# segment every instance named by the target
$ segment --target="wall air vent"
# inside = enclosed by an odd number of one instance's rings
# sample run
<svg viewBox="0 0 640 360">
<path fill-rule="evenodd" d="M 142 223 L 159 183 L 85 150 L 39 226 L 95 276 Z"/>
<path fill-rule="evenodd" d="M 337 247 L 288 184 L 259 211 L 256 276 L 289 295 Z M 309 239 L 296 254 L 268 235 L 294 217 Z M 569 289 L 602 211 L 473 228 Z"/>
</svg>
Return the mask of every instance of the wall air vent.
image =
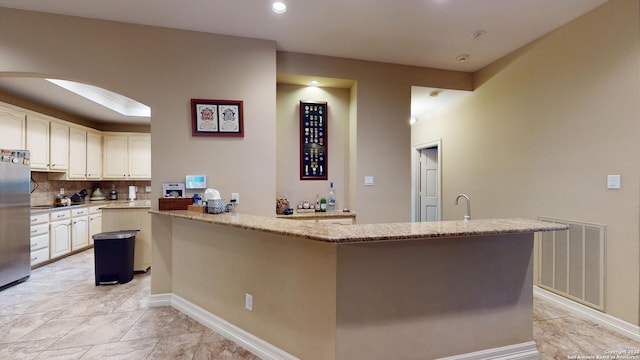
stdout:
<svg viewBox="0 0 640 360">
<path fill-rule="evenodd" d="M 569 225 L 569 230 L 565 231 L 543 232 L 538 235 L 540 242 L 538 258 L 539 262 L 539 283 L 540 287 L 598 310 L 604 311 L 605 235 L 605 225 L 600 225 L 539 216 L 540 221 Z"/>
</svg>

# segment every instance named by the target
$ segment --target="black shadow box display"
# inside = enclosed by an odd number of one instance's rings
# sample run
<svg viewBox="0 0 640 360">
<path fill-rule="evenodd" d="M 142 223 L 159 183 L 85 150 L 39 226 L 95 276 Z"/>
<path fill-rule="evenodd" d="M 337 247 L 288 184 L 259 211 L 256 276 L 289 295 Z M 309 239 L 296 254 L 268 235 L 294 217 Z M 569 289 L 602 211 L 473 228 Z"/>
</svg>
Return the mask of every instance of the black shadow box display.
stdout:
<svg viewBox="0 0 640 360">
<path fill-rule="evenodd" d="M 327 131 L 328 125 L 327 102 L 309 101 L 300 101 L 300 180 L 327 180 L 328 164 L 328 138 Z"/>
</svg>

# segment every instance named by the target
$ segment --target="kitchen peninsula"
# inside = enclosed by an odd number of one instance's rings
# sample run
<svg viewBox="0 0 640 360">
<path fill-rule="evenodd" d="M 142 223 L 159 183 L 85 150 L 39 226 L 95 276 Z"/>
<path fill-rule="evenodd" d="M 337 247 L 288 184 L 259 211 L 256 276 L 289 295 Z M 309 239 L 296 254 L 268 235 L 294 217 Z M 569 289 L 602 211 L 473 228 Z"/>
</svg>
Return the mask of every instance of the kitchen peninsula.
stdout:
<svg viewBox="0 0 640 360">
<path fill-rule="evenodd" d="M 154 273 L 152 277 L 151 305 L 172 305 L 264 358 L 295 359 L 428 359 L 473 354 L 476 358 L 499 355 L 514 358 L 536 358 L 538 354 L 532 332 L 533 232 L 567 229 L 562 225 L 519 219 L 508 219 L 386 224 L 337 225 L 303 222 L 233 213 L 213 215 L 186 211 L 152 211 Z"/>
</svg>

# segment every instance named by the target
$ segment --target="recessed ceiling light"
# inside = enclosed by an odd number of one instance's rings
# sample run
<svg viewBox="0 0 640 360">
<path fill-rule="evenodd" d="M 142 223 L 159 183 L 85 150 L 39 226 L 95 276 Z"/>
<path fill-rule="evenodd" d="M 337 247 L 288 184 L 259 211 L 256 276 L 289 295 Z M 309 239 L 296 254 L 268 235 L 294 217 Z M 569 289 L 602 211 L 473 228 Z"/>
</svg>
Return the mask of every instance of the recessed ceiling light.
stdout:
<svg viewBox="0 0 640 360">
<path fill-rule="evenodd" d="M 486 32 L 483 30 L 478 30 L 473 33 L 472 33 L 470 37 L 474 39 L 476 39 L 485 34 Z"/>
<path fill-rule="evenodd" d="M 134 100 L 111 91 L 90 85 L 71 81 L 56 79 L 45 79 L 48 81 L 65 89 L 85 98 L 126 116 L 147 117 L 151 117 L 151 108 Z"/>
<path fill-rule="evenodd" d="M 460 62 L 461 63 L 466 62 L 470 56 L 469 54 L 461 54 L 456 57 L 456 61 Z"/>
<path fill-rule="evenodd" d="M 318 81 L 314 80 L 310 82 L 309 85 L 310 86 L 316 87 L 320 85 L 321 83 Z"/>
<path fill-rule="evenodd" d="M 286 12 L 287 10 L 286 5 L 282 2 L 277 1 L 279 2 L 274 2 L 272 5 L 272 11 L 278 14 L 282 14 Z"/>
</svg>

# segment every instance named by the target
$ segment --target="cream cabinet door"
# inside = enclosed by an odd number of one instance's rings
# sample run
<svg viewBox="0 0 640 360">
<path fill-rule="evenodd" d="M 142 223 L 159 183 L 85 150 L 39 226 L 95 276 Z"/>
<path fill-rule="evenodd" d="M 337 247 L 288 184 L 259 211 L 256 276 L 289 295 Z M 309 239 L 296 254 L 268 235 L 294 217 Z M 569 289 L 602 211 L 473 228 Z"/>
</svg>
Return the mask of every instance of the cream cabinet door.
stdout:
<svg viewBox="0 0 640 360">
<path fill-rule="evenodd" d="M 0 107 L 0 148 L 5 149 L 26 149 L 25 136 L 25 121 L 26 115 L 23 113 L 16 110 Z"/>
<path fill-rule="evenodd" d="M 102 217 L 101 213 L 95 213 L 97 214 L 93 214 L 89 215 L 89 244 L 93 244 L 93 235 L 97 234 L 102 232 Z"/>
<path fill-rule="evenodd" d="M 26 145 L 28 150 L 30 150 L 31 160 L 31 170 L 49 170 L 49 158 L 50 121 L 47 119 L 32 115 L 28 115 L 26 122 Z"/>
<path fill-rule="evenodd" d="M 89 245 L 89 224 L 88 215 L 76 217 L 72 217 L 71 240 L 71 251 L 86 247 Z"/>
<path fill-rule="evenodd" d="M 86 175 L 87 179 L 100 179 L 102 176 L 102 136 L 99 132 L 87 131 L 86 150 Z"/>
<path fill-rule="evenodd" d="M 128 147 L 126 135 L 105 135 L 103 139 L 103 178 L 108 179 L 126 179 L 128 171 L 127 166 L 127 147 Z"/>
<path fill-rule="evenodd" d="M 151 138 L 149 134 L 140 135 L 129 135 L 128 140 L 128 166 L 129 170 L 128 174 L 130 179 L 151 179 Z"/>
<path fill-rule="evenodd" d="M 63 171 L 68 169 L 69 147 L 69 126 L 63 123 L 51 121 L 50 130 L 50 161 L 49 170 L 58 170 Z"/>
<path fill-rule="evenodd" d="M 51 222 L 50 239 L 51 243 L 50 247 L 51 255 L 51 259 L 64 255 L 70 252 L 71 248 L 71 227 L 70 220 L 66 219 L 61 221 Z"/>
<path fill-rule="evenodd" d="M 87 171 L 87 134 L 86 130 L 78 128 L 70 128 L 69 135 L 69 161 L 67 174 L 69 179 L 85 179 Z"/>
</svg>

